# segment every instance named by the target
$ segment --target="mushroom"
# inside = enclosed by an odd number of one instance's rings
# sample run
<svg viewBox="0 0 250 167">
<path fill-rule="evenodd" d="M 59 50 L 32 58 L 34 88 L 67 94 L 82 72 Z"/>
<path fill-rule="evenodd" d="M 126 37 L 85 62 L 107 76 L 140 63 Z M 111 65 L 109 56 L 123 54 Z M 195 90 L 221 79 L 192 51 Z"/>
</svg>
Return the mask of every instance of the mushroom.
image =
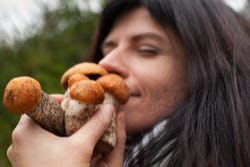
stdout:
<svg viewBox="0 0 250 167">
<path fill-rule="evenodd" d="M 63 88 L 66 89 L 68 88 L 68 81 L 71 76 L 75 74 L 81 74 L 85 75 L 89 78 L 94 80 L 99 77 L 107 74 L 106 70 L 105 70 L 96 64 L 95 63 L 87 62 L 83 62 L 85 63 L 80 63 L 75 65 L 67 70 L 63 75 L 60 82 Z"/>
<path fill-rule="evenodd" d="M 102 68 L 94 63 L 85 62 L 76 65 L 67 70 L 63 75 L 61 79 L 61 84 L 66 90 L 63 101 L 62 101 L 61 105 L 65 112 L 65 126 L 67 135 L 71 135 L 73 133 L 77 130 L 88 121 L 95 111 L 97 106 L 103 102 L 104 98 L 104 90 L 100 84 L 95 81 L 98 77 L 106 75 L 108 73 Z M 113 136 L 104 137 L 106 141 L 102 141 L 103 136 L 99 141 L 96 147 L 96 151 L 103 153 L 110 151 L 112 149 L 105 149 L 109 146 L 108 148 L 114 148 L 114 140 L 115 135 L 111 135 Z M 116 129 L 112 129 L 109 133 L 116 134 Z M 107 134 L 105 133 L 102 135 L 104 136 Z"/>
<path fill-rule="evenodd" d="M 103 103 L 107 103 L 112 104 L 116 109 L 119 104 L 125 104 L 128 100 L 129 96 L 128 91 L 129 93 L 128 88 L 123 78 L 116 74 L 107 74 L 97 79 L 97 82 L 101 84 L 105 91 L 105 99 Z"/>
<path fill-rule="evenodd" d="M 97 65 L 98 64 L 87 62 L 83 62 L 85 63 L 80 63 L 75 65 L 70 68 L 62 75 L 60 83 L 62 87 L 66 89 L 63 100 L 61 104 L 62 107 L 65 112 L 65 123 L 66 135 L 70 135 L 80 128 L 93 114 L 96 108 L 96 105 L 101 103 L 104 99 L 104 91 L 100 84 L 95 81 L 89 79 L 94 79 L 100 76 L 107 74 L 105 70 Z"/>
<path fill-rule="evenodd" d="M 28 115 L 36 122 L 42 127 L 51 132 L 60 136 L 65 136 L 64 119 L 64 112 L 61 107 L 59 103 L 52 97 L 43 91 L 42 90 L 40 85 L 38 81 L 30 77 L 26 76 L 20 76 L 22 77 L 17 77 L 10 80 L 6 86 L 4 93 L 3 103 L 6 109 L 11 112 L 15 114 L 22 114 L 26 113 Z"/>
<path fill-rule="evenodd" d="M 65 110 L 65 123 L 66 131 L 67 135 L 70 135 L 80 128 L 92 116 L 95 111 L 98 104 L 104 103 L 108 103 L 114 105 L 115 109 L 119 103 L 125 104 L 128 99 L 128 89 L 123 79 L 119 76 L 115 74 L 109 74 L 102 68 L 98 65 L 94 63 L 85 62 L 76 65 L 72 67 L 64 73 L 61 79 L 61 85 L 66 89 L 67 89 L 63 100 L 61 104 L 63 109 Z M 114 114 L 111 123 L 98 142 L 94 150 L 101 153 L 106 153 L 112 150 L 116 143 L 116 114 Z"/>
<path fill-rule="evenodd" d="M 111 104 L 117 109 L 119 104 L 125 104 L 128 100 L 129 95 L 128 92 L 128 88 L 124 80 L 119 75 L 115 74 L 107 74 L 97 79 L 97 82 L 100 83 L 103 88 L 105 92 L 105 97 L 103 103 L 104 104 Z M 101 139 L 97 144 L 97 148 L 102 149 L 98 151 L 105 152 L 109 152 L 115 146 L 116 142 L 116 133 L 112 132 L 117 129 L 116 128 L 116 114 L 113 114 L 111 123 L 107 130 L 105 132 Z"/>
<path fill-rule="evenodd" d="M 96 109 L 96 105 L 97 105 L 103 102 L 104 98 L 104 91 L 100 84 L 95 81 L 87 79 L 81 79 L 79 74 L 77 77 L 80 77 L 80 78 L 76 79 L 76 82 L 71 85 L 67 90 L 64 96 L 64 98 L 61 104 L 62 107 L 65 112 L 65 123 L 66 135 L 70 135 L 77 131 L 81 127 L 85 124 L 94 113 Z M 75 74 L 71 77 L 76 78 Z M 69 82 L 72 79 L 70 78 Z"/>
</svg>

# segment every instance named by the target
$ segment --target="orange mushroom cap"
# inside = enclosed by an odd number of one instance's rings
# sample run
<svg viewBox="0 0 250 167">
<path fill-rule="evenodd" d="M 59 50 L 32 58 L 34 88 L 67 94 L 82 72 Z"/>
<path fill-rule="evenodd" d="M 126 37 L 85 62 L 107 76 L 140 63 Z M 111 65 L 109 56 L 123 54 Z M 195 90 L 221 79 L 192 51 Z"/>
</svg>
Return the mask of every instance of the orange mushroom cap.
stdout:
<svg viewBox="0 0 250 167">
<path fill-rule="evenodd" d="M 91 80 L 91 77 L 99 77 L 107 74 L 107 71 L 101 67 L 97 64 L 89 62 L 85 62 L 83 63 L 77 64 L 70 68 L 62 75 L 60 83 L 66 90 L 68 86 L 68 81 L 70 77 L 74 74 L 83 74 L 90 78 Z"/>
<path fill-rule="evenodd" d="M 68 83 L 68 87 L 71 87 L 73 84 L 82 80 L 88 80 L 90 79 L 86 76 L 82 74 L 77 73 L 79 74 L 74 74 L 69 78 Z"/>
<path fill-rule="evenodd" d="M 27 112 L 34 108 L 39 102 L 41 100 L 42 94 L 41 86 L 40 86 L 39 82 L 32 78 L 27 76 L 21 76 L 23 77 L 18 77 L 14 78 L 11 80 L 9 82 L 6 86 L 4 93 L 3 103 L 7 110 L 13 113 L 20 114 L 26 113 Z"/>
<path fill-rule="evenodd" d="M 97 82 L 101 84 L 104 89 L 105 90 L 111 92 L 119 102 L 123 104 L 126 103 L 129 97 L 129 93 L 128 88 L 123 78 L 116 74 L 107 74 L 97 79 Z"/>
<path fill-rule="evenodd" d="M 71 86 L 70 90 L 70 94 L 71 98 L 72 98 L 86 104 L 99 104 L 103 102 L 104 98 L 104 90 L 101 85 L 97 82 L 92 80 L 82 80 L 78 82 L 77 82 Z"/>
</svg>

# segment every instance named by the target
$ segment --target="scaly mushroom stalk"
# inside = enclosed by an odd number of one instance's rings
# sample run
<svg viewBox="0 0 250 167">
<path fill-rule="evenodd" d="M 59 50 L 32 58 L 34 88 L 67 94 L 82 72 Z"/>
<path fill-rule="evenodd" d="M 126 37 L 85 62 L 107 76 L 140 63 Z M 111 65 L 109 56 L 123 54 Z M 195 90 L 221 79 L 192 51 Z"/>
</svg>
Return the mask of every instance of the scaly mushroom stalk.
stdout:
<svg viewBox="0 0 250 167">
<path fill-rule="evenodd" d="M 3 103 L 7 110 L 13 113 L 18 114 L 22 114 L 26 113 L 28 115 L 43 128 L 51 132 L 60 136 L 65 136 L 64 119 L 64 112 L 61 107 L 59 103 L 52 97 L 43 91 L 42 90 L 40 85 L 38 81 L 30 77 L 26 76 L 21 77 L 17 77 L 10 80 L 5 89 Z"/>
</svg>

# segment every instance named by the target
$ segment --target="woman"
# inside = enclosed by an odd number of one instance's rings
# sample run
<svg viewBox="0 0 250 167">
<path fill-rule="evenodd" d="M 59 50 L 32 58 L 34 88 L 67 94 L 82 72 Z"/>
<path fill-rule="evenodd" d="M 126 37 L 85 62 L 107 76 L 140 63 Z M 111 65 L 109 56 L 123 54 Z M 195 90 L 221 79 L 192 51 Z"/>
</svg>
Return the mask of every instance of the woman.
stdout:
<svg viewBox="0 0 250 167">
<path fill-rule="evenodd" d="M 118 142 L 111 154 L 92 156 L 94 145 L 109 123 L 111 115 L 115 111 L 112 106 L 102 105 L 90 121 L 71 137 L 61 138 L 48 133 L 35 124 L 27 117 L 23 116 L 13 133 L 13 142 L 8 151 L 8 156 L 13 166 L 102 166 L 116 167 L 122 166 L 167 166 L 174 167 L 179 166 L 196 167 L 221 166 L 219 167 L 242 166 L 250 165 L 250 111 L 250 90 L 248 89 L 250 73 L 249 59 L 250 49 L 250 31 L 249 24 L 236 13 L 219 0 L 193 0 L 189 1 L 175 0 L 113 0 L 108 2 L 100 18 L 100 23 L 93 52 L 94 60 L 109 72 L 119 74 L 124 78 L 130 89 L 130 97 L 128 103 L 118 108 Z M 125 125 L 126 127 L 127 141 L 125 147 Z M 97 132 L 92 131 L 93 127 Z M 37 155 L 31 158 L 32 154 Z"/>
</svg>

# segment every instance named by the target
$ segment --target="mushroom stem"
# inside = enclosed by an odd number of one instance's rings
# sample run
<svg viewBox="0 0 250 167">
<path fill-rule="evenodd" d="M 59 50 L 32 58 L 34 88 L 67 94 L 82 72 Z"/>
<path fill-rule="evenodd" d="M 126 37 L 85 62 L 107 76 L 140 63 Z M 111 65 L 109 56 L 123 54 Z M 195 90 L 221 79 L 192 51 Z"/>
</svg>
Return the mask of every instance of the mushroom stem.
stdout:
<svg viewBox="0 0 250 167">
<path fill-rule="evenodd" d="M 111 123 L 110 124 L 104 133 L 101 138 L 98 142 L 96 146 L 96 150 L 99 152 L 101 152 L 105 153 L 109 152 L 113 149 L 116 144 L 116 128 L 117 130 L 116 123 L 116 113 L 114 113 L 112 117 Z M 103 103 L 104 104 L 112 104 L 116 109 L 119 103 L 116 98 L 115 98 L 111 92 L 107 91 L 105 91 L 105 97 Z"/>
<path fill-rule="evenodd" d="M 113 105 L 116 110 L 120 104 L 124 104 L 127 102 L 128 98 L 128 88 L 123 78 L 118 75 L 114 74 L 107 74 L 97 79 L 97 83 L 98 81 L 102 86 L 104 90 L 105 94 L 105 98 L 104 99 L 103 104 L 109 104 Z M 106 149 L 101 151 L 110 151 L 116 144 L 116 128 L 117 130 L 116 123 L 116 114 L 113 114 L 112 120 L 108 128 L 105 132 L 100 141 L 102 141 L 97 144 L 97 148 Z"/>
<path fill-rule="evenodd" d="M 62 101 L 61 105 L 63 109 L 65 112 L 65 125 L 66 135 L 69 136 L 71 135 L 83 126 L 89 119 L 94 113 L 95 109 L 95 105 L 93 104 L 88 104 L 82 103 L 79 101 L 71 98 L 70 95 L 70 88 L 68 88 L 64 95 L 63 101 Z"/>
<path fill-rule="evenodd" d="M 103 103 L 104 104 L 112 104 L 116 110 L 118 108 L 119 102 L 114 96 L 111 92 L 107 91 L 105 91 L 105 97 Z"/>
<path fill-rule="evenodd" d="M 26 113 L 29 116 L 37 123 L 42 127 L 47 130 L 59 136 L 65 136 L 64 119 L 64 112 L 58 102 L 52 97 L 48 94 L 44 92 L 42 92 L 42 97 L 40 101 L 35 108 L 34 108 Z"/>
</svg>

